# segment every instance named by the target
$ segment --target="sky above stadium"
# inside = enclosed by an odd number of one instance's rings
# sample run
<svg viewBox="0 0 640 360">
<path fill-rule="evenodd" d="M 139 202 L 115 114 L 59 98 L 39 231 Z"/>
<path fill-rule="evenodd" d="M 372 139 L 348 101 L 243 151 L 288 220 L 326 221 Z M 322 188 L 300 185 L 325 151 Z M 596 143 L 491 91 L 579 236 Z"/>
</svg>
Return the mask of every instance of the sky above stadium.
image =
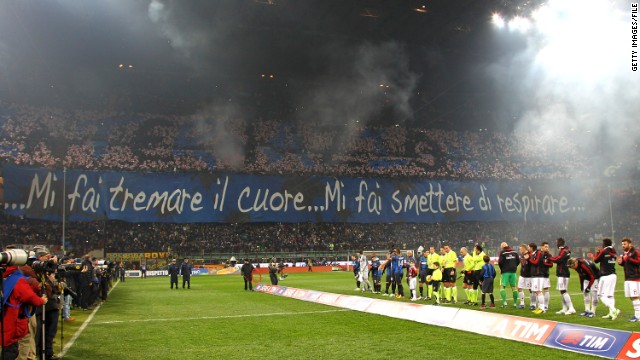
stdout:
<svg viewBox="0 0 640 360">
<path fill-rule="evenodd" d="M 452 124 L 465 128 L 533 131 L 614 131 L 616 136 L 628 136 L 638 110 L 638 74 L 631 70 L 631 9 L 627 1 L 586 0 L 578 3 L 567 0 L 480 0 L 321 0 L 142 0 L 42 0 L 22 1 L 0 0 L 0 97 L 10 101 L 93 108 L 133 109 L 137 111 L 193 113 L 232 102 L 245 111 L 259 97 L 262 106 L 250 111 L 249 118 L 269 114 L 264 102 L 284 110 L 288 116 L 361 123 L 383 118 L 392 123 L 410 122 L 424 126 L 446 127 Z"/>
</svg>

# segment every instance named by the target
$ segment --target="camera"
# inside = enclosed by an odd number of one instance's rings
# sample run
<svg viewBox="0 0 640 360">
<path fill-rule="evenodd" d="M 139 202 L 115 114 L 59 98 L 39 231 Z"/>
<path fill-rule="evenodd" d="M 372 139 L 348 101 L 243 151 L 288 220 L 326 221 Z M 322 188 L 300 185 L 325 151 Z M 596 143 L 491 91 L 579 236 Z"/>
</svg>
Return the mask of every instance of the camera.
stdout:
<svg viewBox="0 0 640 360">
<path fill-rule="evenodd" d="M 69 263 L 71 264 L 61 264 L 57 266 L 56 278 L 59 280 L 61 279 L 65 279 L 67 274 L 65 273 L 69 272 L 72 274 L 81 272 L 82 268 L 82 264 L 73 263 Z"/>
<path fill-rule="evenodd" d="M 33 269 L 37 274 L 41 274 L 46 273 L 46 274 L 55 273 L 57 269 L 58 268 L 56 264 L 53 260 L 41 261 L 37 260 L 33 262 L 31 266 Z"/>
<path fill-rule="evenodd" d="M 0 252 L 0 266 L 21 266 L 26 264 L 29 256 L 29 254 L 26 250 L 20 249 L 11 249 L 4 252 Z"/>
<path fill-rule="evenodd" d="M 75 263 L 72 263 L 68 264 L 64 264 L 58 265 L 58 270 L 59 272 L 72 271 L 81 271 L 82 269 L 82 264 Z"/>
</svg>

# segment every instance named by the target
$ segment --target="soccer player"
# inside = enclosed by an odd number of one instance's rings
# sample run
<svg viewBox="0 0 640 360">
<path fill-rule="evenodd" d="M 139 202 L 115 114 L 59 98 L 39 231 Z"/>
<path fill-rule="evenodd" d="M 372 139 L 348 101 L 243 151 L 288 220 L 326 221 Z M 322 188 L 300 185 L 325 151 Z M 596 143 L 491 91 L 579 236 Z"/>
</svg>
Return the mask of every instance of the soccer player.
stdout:
<svg viewBox="0 0 640 360">
<path fill-rule="evenodd" d="M 457 256 L 455 252 L 451 250 L 449 245 L 444 245 L 445 253 L 442 266 L 444 270 L 443 275 L 443 279 L 445 295 L 444 303 L 457 303 L 456 271 L 455 267 L 457 262 Z"/>
<path fill-rule="evenodd" d="M 617 257 L 616 252 L 612 245 L 612 240 L 606 237 L 602 242 L 603 248 L 597 253 L 593 259 L 594 263 L 600 263 L 600 279 L 598 287 L 598 297 L 603 304 L 609 308 L 609 313 L 602 318 L 615 320 L 620 313 L 620 310 L 615 308 L 615 303 L 614 292 L 617 279 L 615 266 Z"/>
<path fill-rule="evenodd" d="M 376 253 L 372 253 L 371 262 L 371 268 L 370 270 L 372 275 L 373 285 L 374 289 L 373 290 L 374 293 L 379 294 L 381 290 L 381 278 L 382 272 L 380 268 L 381 264 L 379 259 L 376 255 Z"/>
<path fill-rule="evenodd" d="M 581 290 L 583 291 L 585 311 L 579 315 L 589 318 L 594 318 L 598 301 L 596 294 L 597 292 L 600 273 L 596 266 L 592 261 L 581 258 L 572 259 L 568 261 L 567 265 L 576 271 L 579 275 Z M 592 287 L 595 292 L 595 293 L 591 293 Z"/>
<path fill-rule="evenodd" d="M 386 270 L 386 287 L 385 292 L 382 296 L 389 296 L 389 288 L 393 283 L 393 275 L 391 267 L 391 253 L 387 253 L 387 259 L 384 264 L 381 265 L 382 271 L 385 272 Z M 392 290 L 392 296 L 395 295 L 395 285 L 393 285 Z"/>
<path fill-rule="evenodd" d="M 359 277 L 362 286 L 361 291 L 364 292 L 369 291 L 373 292 L 371 284 L 368 279 L 369 270 L 368 261 L 366 255 L 364 254 L 364 250 L 359 250 Z"/>
<path fill-rule="evenodd" d="M 558 255 L 550 258 L 550 262 L 556 263 L 557 287 L 561 294 L 562 302 L 562 309 L 555 314 L 563 314 L 568 315 L 575 314 L 576 312 L 570 296 L 567 291 L 570 277 L 569 269 L 567 263 L 571 256 L 571 252 L 568 246 L 565 245 L 565 240 L 562 238 L 557 238 L 556 243 L 558 250 Z"/>
<path fill-rule="evenodd" d="M 531 291 L 531 278 L 530 265 L 528 261 L 529 252 L 527 244 L 522 244 L 519 246 L 520 258 L 520 275 L 518 281 L 518 290 L 519 302 L 518 309 L 524 309 L 525 305 L 524 296 L 524 289 L 528 290 L 530 295 L 532 305 L 534 301 L 533 298 L 533 294 Z M 534 306 L 532 310 L 536 308 Z"/>
<path fill-rule="evenodd" d="M 501 245 L 501 249 L 498 262 L 501 272 L 500 289 L 500 293 L 503 304 L 502 305 L 503 308 L 507 308 L 506 286 L 509 285 L 513 294 L 514 307 L 517 306 L 518 295 L 516 277 L 516 273 L 520 258 L 518 253 L 514 250 L 504 241 Z"/>
<path fill-rule="evenodd" d="M 474 247 L 474 253 L 473 257 L 474 265 L 474 273 L 472 295 L 474 301 L 472 305 L 477 305 L 479 286 L 481 279 L 481 271 L 484 264 L 484 258 L 485 254 L 481 245 L 477 243 Z"/>
<path fill-rule="evenodd" d="M 617 258 L 618 264 L 624 266 L 625 280 L 625 296 L 631 299 L 634 310 L 634 316 L 628 320 L 631 322 L 640 322 L 640 301 L 638 298 L 640 294 L 640 253 L 633 247 L 631 238 L 625 237 L 622 241 L 622 248 L 624 252 L 623 255 Z"/>
<path fill-rule="evenodd" d="M 525 255 L 529 262 L 531 271 L 531 291 L 535 294 L 537 302 L 537 307 L 532 310 L 535 314 L 542 314 L 546 311 L 543 292 L 544 280 L 543 270 L 544 266 L 544 255 L 542 251 L 537 249 L 537 245 L 534 243 L 529 243 L 529 254 Z M 534 306 L 532 300 L 531 306 Z"/>
<path fill-rule="evenodd" d="M 427 259 L 428 267 L 427 277 L 432 274 L 436 267 L 435 264 L 436 262 L 439 263 L 441 262 L 440 255 L 435 252 L 435 247 L 430 245 L 429 251 L 429 255 L 427 255 Z M 431 300 L 433 293 L 433 286 L 432 282 L 428 280 L 427 283 L 428 284 L 427 289 L 427 300 Z"/>
<path fill-rule="evenodd" d="M 355 291 L 361 290 L 360 289 L 360 287 L 361 283 L 359 274 L 360 268 L 360 264 L 355 255 L 351 255 L 351 259 L 353 267 L 353 272 L 356 283 L 356 286 Z"/>
<path fill-rule="evenodd" d="M 405 257 L 401 253 L 400 249 L 395 249 L 395 251 L 391 256 L 391 264 L 393 275 L 393 281 L 398 289 L 398 293 L 395 297 L 399 299 L 404 297 L 404 291 L 402 281 L 403 276 L 403 272 L 405 265 Z"/>
<path fill-rule="evenodd" d="M 552 255 L 549 252 L 549 242 L 541 242 L 541 249 L 543 260 L 541 269 L 543 277 L 543 291 L 544 307 L 545 311 L 548 310 L 548 307 L 550 299 L 550 284 L 549 271 L 553 264 L 550 260 Z"/>
<path fill-rule="evenodd" d="M 464 277 L 462 286 L 464 290 L 466 297 L 465 305 L 469 305 L 474 303 L 472 288 L 474 283 L 473 279 L 474 275 L 473 271 L 474 267 L 474 262 L 473 257 L 468 251 L 466 247 L 461 247 L 460 252 L 461 256 L 463 256 L 463 270 Z"/>
<path fill-rule="evenodd" d="M 489 307 L 491 308 L 495 308 L 495 304 L 493 292 L 493 286 L 494 280 L 496 276 L 496 272 L 494 266 L 490 262 L 490 257 L 486 255 L 483 258 L 484 264 L 481 269 L 480 276 L 480 280 L 482 292 L 482 304 L 480 309 L 486 309 L 485 301 L 486 299 L 486 294 L 489 294 L 491 303 Z"/>
<path fill-rule="evenodd" d="M 411 294 L 411 301 L 415 301 L 419 299 L 417 298 L 416 294 L 416 290 L 418 271 L 416 267 L 415 260 L 410 260 L 409 264 L 410 264 L 409 268 L 408 269 L 408 279 L 409 287 Z"/>
<path fill-rule="evenodd" d="M 420 294 L 419 299 L 426 298 L 424 295 L 424 283 L 426 282 L 426 278 L 429 273 L 428 268 L 429 270 L 427 257 L 425 253 L 421 253 L 418 260 L 419 280 L 419 292 Z"/>
</svg>

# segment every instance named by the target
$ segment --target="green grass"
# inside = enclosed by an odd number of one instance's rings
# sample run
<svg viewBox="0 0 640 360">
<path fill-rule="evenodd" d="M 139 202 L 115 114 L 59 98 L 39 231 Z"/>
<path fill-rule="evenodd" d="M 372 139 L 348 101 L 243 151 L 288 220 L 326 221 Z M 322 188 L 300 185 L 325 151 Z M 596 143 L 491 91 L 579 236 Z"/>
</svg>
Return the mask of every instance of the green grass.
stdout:
<svg viewBox="0 0 640 360">
<path fill-rule="evenodd" d="M 191 290 L 170 290 L 168 277 L 131 279 L 117 285 L 65 355 L 65 359 L 202 359 L 225 358 L 260 359 L 305 358 L 346 358 L 357 359 L 422 356 L 441 359 L 485 358 L 500 359 L 512 359 L 516 353 L 528 357 L 535 353 L 536 359 L 574 359 L 577 354 L 516 342 L 376 315 L 344 310 L 328 306 L 254 292 L 244 292 L 241 276 L 194 276 Z M 624 314 L 616 321 L 604 320 L 599 317 L 605 314 L 605 306 L 599 305 L 597 318 L 589 319 L 577 316 L 555 315 L 561 306 L 559 293 L 552 288 L 550 310 L 543 318 L 553 320 L 626 330 L 638 330 L 638 324 L 625 322 L 632 313 L 631 303 L 622 292 L 616 292 L 617 305 Z M 350 272 L 292 274 L 279 285 L 355 295 L 353 278 Z M 71 315 L 77 318 L 74 323 L 65 323 L 64 343 L 68 342 L 91 312 L 74 310 Z M 577 276 L 570 281 L 572 298 L 577 310 L 582 311 L 583 307 Z M 493 311 L 534 318 L 529 310 L 499 309 Z M 61 339 L 59 333 L 54 344 L 56 352 L 60 352 Z M 618 275 L 618 289 L 622 289 L 622 276 Z M 459 299 L 464 301 L 464 294 L 460 286 Z M 499 301 L 499 291 L 495 289 L 496 300 Z M 378 295 L 367 296 L 383 298 Z"/>
</svg>

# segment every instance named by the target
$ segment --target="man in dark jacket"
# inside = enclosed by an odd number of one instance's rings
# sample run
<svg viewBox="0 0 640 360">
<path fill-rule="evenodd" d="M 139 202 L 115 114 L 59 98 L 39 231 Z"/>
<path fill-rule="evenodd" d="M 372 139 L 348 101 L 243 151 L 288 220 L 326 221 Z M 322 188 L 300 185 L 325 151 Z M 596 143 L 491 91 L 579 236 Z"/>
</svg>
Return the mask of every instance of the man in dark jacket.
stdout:
<svg viewBox="0 0 640 360">
<path fill-rule="evenodd" d="M 278 278 L 277 274 L 278 270 L 278 266 L 274 257 L 269 264 L 268 268 L 269 270 L 269 274 L 272 286 L 273 285 L 277 285 L 278 283 Z"/>
<path fill-rule="evenodd" d="M 243 264 L 241 268 L 241 272 L 243 276 L 244 282 L 244 291 L 248 290 L 252 291 L 252 273 L 254 269 L 253 265 L 250 263 L 248 258 L 245 258 Z"/>
<path fill-rule="evenodd" d="M 170 282 L 171 288 L 172 290 L 175 283 L 175 288 L 178 289 L 178 280 L 179 268 L 176 262 L 176 259 L 172 259 L 170 266 L 169 264 L 168 272 L 170 277 Z"/>
<path fill-rule="evenodd" d="M 186 283 L 188 289 L 190 289 L 190 279 L 192 267 L 193 267 L 188 258 L 184 258 L 183 263 L 182 263 L 180 268 L 180 272 L 183 278 L 182 285 L 183 289 L 184 288 Z"/>
</svg>

